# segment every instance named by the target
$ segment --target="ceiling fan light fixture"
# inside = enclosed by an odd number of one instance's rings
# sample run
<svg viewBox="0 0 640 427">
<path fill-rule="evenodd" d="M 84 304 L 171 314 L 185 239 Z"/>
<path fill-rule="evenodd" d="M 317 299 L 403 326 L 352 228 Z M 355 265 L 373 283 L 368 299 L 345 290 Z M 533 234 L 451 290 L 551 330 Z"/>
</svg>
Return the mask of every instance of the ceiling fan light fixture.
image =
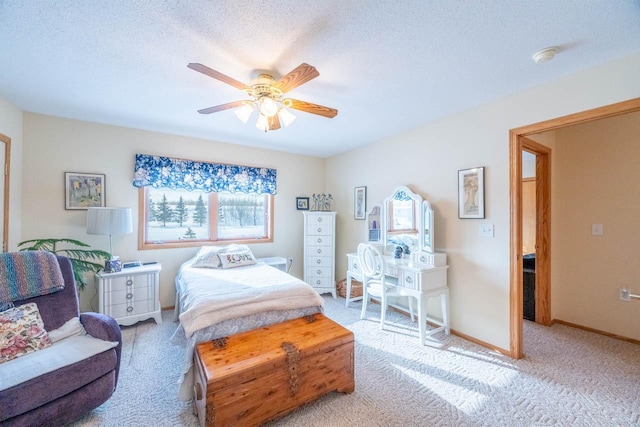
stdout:
<svg viewBox="0 0 640 427">
<path fill-rule="evenodd" d="M 278 106 L 276 102 L 271 98 L 267 96 L 260 97 L 259 105 L 260 105 L 259 109 L 260 113 L 268 117 L 272 117 L 278 113 Z"/>
<path fill-rule="evenodd" d="M 289 111 L 284 108 L 281 108 L 278 113 L 280 119 L 284 124 L 287 128 L 296 118 L 296 116 L 294 115 Z"/>
<path fill-rule="evenodd" d="M 258 129 L 266 132 L 268 129 L 268 120 L 266 116 L 261 113 L 260 112 L 258 120 L 257 119 L 256 126 Z"/>
<path fill-rule="evenodd" d="M 242 121 L 242 122 L 247 123 L 254 110 L 254 107 L 252 103 L 247 102 L 240 108 L 235 111 L 236 116 Z"/>
</svg>

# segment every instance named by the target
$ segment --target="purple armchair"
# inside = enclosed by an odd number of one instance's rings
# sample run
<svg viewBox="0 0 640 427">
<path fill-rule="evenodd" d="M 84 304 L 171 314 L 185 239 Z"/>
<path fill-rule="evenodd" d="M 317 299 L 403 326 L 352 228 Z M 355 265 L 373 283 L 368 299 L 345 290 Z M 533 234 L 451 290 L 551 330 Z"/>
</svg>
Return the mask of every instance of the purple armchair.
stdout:
<svg viewBox="0 0 640 427">
<path fill-rule="evenodd" d="M 106 315 L 95 313 L 80 313 L 75 281 L 70 260 L 65 257 L 57 256 L 66 286 L 62 290 L 50 294 L 13 302 L 16 306 L 32 302 L 37 304 L 45 329 L 49 331 L 60 327 L 71 318 L 78 316 L 88 335 L 104 340 L 119 343 L 116 347 L 1 391 L 0 392 L 0 426 L 17 426 L 64 425 L 80 417 L 108 400 L 115 390 L 118 377 L 122 344 L 120 328 L 114 319 Z"/>
</svg>

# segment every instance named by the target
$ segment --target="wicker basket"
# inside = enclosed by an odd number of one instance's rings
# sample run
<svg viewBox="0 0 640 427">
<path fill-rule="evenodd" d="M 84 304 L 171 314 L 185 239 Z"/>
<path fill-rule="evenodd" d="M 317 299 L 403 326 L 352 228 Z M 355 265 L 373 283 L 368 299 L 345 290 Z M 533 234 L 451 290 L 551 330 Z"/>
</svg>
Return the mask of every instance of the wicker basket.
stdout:
<svg viewBox="0 0 640 427">
<path fill-rule="evenodd" d="M 352 279 L 351 284 L 351 293 L 350 298 L 361 297 L 362 295 L 362 283 L 356 280 Z M 346 298 L 346 292 L 347 288 L 346 283 L 346 279 L 342 279 L 337 283 L 336 288 L 338 296 L 343 297 L 341 298 Z"/>
</svg>

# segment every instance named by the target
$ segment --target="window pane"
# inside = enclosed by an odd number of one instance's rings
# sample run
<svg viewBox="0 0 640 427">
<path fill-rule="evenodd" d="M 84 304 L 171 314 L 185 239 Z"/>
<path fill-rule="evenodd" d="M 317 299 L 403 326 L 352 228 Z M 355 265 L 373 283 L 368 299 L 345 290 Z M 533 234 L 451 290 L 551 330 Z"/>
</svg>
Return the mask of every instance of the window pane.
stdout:
<svg viewBox="0 0 640 427">
<path fill-rule="evenodd" d="M 147 204 L 147 228 L 146 241 L 151 242 L 164 242 L 188 240 L 209 240 L 209 208 L 208 195 L 202 192 L 194 191 L 159 189 L 149 188 Z"/>
<path fill-rule="evenodd" d="M 218 239 L 242 239 L 261 238 L 267 236 L 266 218 L 267 196 L 263 195 L 236 193 L 217 193 L 218 197 Z"/>
</svg>

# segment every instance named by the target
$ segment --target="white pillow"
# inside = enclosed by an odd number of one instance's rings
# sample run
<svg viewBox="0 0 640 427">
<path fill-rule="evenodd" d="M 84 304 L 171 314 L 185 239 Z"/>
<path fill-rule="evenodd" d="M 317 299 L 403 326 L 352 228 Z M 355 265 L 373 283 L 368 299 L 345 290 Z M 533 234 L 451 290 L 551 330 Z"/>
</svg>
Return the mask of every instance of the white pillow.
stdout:
<svg viewBox="0 0 640 427">
<path fill-rule="evenodd" d="M 223 269 L 244 266 L 249 265 L 256 264 L 256 260 L 250 250 L 246 250 L 248 251 L 219 253 L 218 255 Z"/>
<path fill-rule="evenodd" d="M 191 266 L 197 268 L 220 268 L 220 260 L 217 254 L 226 248 L 222 247 L 210 246 L 206 246 L 201 248 L 197 254 L 193 263 Z"/>
<path fill-rule="evenodd" d="M 59 328 L 48 332 L 50 338 L 52 342 L 56 342 L 65 338 L 78 335 L 86 335 L 86 331 L 80 321 L 78 317 L 75 317 L 70 319 L 64 324 Z"/>
</svg>

